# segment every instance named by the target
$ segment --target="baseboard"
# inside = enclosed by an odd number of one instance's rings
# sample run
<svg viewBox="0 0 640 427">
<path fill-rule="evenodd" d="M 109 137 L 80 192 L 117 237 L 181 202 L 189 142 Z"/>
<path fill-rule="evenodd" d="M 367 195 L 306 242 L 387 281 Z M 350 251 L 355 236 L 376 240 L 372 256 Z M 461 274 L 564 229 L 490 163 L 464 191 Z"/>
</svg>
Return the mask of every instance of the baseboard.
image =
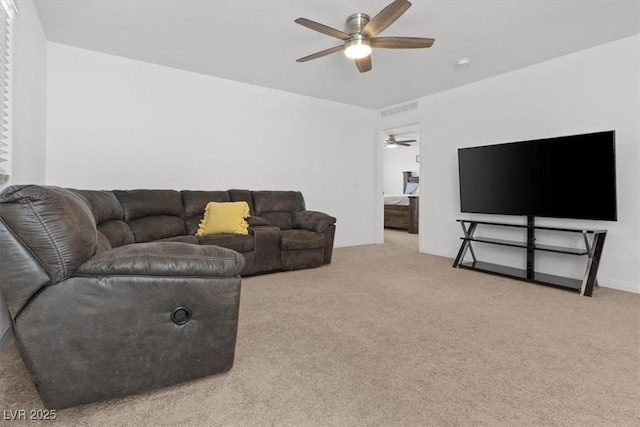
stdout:
<svg viewBox="0 0 640 427">
<path fill-rule="evenodd" d="M 376 244 L 380 244 L 375 242 L 375 240 L 361 240 L 357 241 L 351 240 L 353 241 L 342 241 L 334 243 L 334 249 L 338 248 L 342 248 L 353 247 L 371 245 Z"/>
<path fill-rule="evenodd" d="M 634 283 L 625 282 L 617 280 L 609 279 L 605 277 L 598 277 L 598 281 L 601 287 L 614 289 L 633 293 L 640 294 L 640 284 Z"/>
<path fill-rule="evenodd" d="M 440 257 L 450 258 L 453 264 L 454 256 L 453 258 L 449 250 L 440 249 L 434 248 L 429 248 L 429 250 L 427 251 L 420 250 L 420 252 L 426 254 L 431 255 L 442 256 Z"/>
<path fill-rule="evenodd" d="M 598 275 L 597 277 L 598 285 L 603 288 L 608 288 L 623 291 L 640 294 L 640 286 L 637 284 L 626 282 L 608 278 L 603 276 Z M 543 273 L 555 275 L 562 276 L 566 275 L 566 273 L 550 270 L 540 270 L 540 272 Z"/>
</svg>

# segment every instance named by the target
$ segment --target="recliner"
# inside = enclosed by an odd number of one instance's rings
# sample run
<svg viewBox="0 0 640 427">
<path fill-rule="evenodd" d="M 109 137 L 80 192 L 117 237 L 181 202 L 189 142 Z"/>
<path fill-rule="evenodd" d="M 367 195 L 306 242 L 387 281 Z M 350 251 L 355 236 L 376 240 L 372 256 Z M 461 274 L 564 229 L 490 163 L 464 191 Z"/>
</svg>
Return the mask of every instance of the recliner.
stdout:
<svg viewBox="0 0 640 427">
<path fill-rule="evenodd" d="M 46 407 L 62 408 L 147 390 L 226 371 L 232 367 L 235 352 L 241 280 L 239 274 L 246 261 L 235 251 L 221 247 L 168 241 L 127 244 L 132 239 L 110 192 L 86 194 L 56 187 L 13 186 L 0 193 L 0 289 L 11 317 L 16 345 Z M 91 198 L 104 200 L 99 210 L 97 204 L 86 202 Z"/>
</svg>

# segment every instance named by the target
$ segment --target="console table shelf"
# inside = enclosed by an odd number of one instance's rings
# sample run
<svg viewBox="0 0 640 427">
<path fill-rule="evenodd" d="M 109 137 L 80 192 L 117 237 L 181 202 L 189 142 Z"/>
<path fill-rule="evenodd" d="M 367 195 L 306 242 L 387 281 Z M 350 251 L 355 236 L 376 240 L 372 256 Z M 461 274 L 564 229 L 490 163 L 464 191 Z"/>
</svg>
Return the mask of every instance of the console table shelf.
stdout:
<svg viewBox="0 0 640 427">
<path fill-rule="evenodd" d="M 607 230 L 589 230 L 574 228 L 565 228 L 541 226 L 535 226 L 533 217 L 528 217 L 527 225 L 457 219 L 463 230 L 462 244 L 452 267 L 463 268 L 508 277 L 535 283 L 579 291 L 581 295 L 592 296 L 593 288 L 598 286 L 596 276 Z M 584 277 L 580 279 L 563 277 L 535 271 L 535 251 L 543 251 L 571 255 L 582 256 L 586 255 L 588 259 Z M 473 242 L 519 248 L 527 251 L 527 265 L 525 269 L 510 267 L 477 260 L 472 244 Z M 537 243 L 535 237 L 535 230 L 570 233 L 579 233 L 583 236 L 584 248 L 578 248 L 557 246 Z M 486 225 L 498 227 L 523 228 L 527 230 L 527 242 L 485 237 L 474 237 L 475 231 L 479 225 Z M 464 258 L 467 252 L 471 253 L 473 261 L 464 263 Z"/>
<path fill-rule="evenodd" d="M 474 262 L 461 263 L 458 267 L 461 268 L 484 272 L 501 276 L 506 277 L 514 278 L 530 282 L 573 290 L 580 291 L 582 284 L 581 280 L 537 272 L 535 272 L 532 279 L 527 279 L 527 271 L 524 269 L 515 268 L 479 261 Z"/>
<path fill-rule="evenodd" d="M 575 255 L 588 255 L 588 252 L 586 248 L 574 248 L 540 244 L 535 244 L 533 249 L 535 250 L 568 254 Z M 461 240 L 466 240 L 484 243 L 494 244 L 498 245 L 516 247 L 527 249 L 527 243 L 525 242 L 514 241 L 484 237 L 476 237 L 469 239 L 462 237 Z"/>
</svg>

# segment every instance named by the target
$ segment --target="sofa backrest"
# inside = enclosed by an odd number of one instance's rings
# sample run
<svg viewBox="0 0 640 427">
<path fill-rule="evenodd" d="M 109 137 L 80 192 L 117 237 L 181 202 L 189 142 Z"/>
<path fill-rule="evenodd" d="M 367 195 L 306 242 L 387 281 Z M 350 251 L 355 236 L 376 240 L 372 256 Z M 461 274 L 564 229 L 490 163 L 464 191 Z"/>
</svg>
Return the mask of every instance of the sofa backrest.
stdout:
<svg viewBox="0 0 640 427">
<path fill-rule="evenodd" d="M 232 202 L 239 202 L 243 201 L 247 203 L 249 207 L 250 215 L 256 215 L 255 212 L 252 195 L 252 191 L 248 190 L 233 189 L 228 191 L 230 198 Z"/>
<path fill-rule="evenodd" d="M 178 236 L 186 234 L 184 215 L 184 209 L 180 192 L 173 190 L 114 190 L 113 192 L 121 204 L 124 212 L 124 219 L 131 229 L 136 242 L 145 242 Z"/>
<path fill-rule="evenodd" d="M 124 212 L 121 204 L 113 192 L 109 191 L 87 190 L 73 190 L 86 199 L 92 211 L 98 231 L 102 233 L 108 240 L 111 248 L 114 248 L 135 242 L 134 234 L 129 226 L 124 220 Z"/>
<path fill-rule="evenodd" d="M 201 191 L 183 190 L 181 192 L 184 209 L 184 219 L 187 234 L 194 235 L 197 231 L 200 223 L 203 217 L 206 205 L 210 202 L 228 202 L 232 201 L 228 191 Z"/>
<path fill-rule="evenodd" d="M 71 276 L 81 264 L 96 253 L 97 245 L 97 231 L 93 215 L 84 198 L 71 190 L 54 187 L 28 185 L 7 187 L 0 195 L 0 290 L 11 315 L 14 319 L 30 299 L 41 287 L 57 283 Z"/>
<path fill-rule="evenodd" d="M 293 228 L 293 220 L 296 212 L 305 210 L 305 203 L 302 193 L 298 191 L 251 191 L 254 209 L 254 214 L 269 221 L 273 225 L 278 227 L 283 230 L 287 230 Z"/>
</svg>

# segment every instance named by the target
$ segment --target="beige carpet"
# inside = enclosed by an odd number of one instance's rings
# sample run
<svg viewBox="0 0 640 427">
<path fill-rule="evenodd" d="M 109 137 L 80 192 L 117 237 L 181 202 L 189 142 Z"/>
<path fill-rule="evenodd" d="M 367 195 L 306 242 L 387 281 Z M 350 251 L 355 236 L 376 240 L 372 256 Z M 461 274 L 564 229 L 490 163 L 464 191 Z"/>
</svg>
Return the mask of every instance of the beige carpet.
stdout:
<svg viewBox="0 0 640 427">
<path fill-rule="evenodd" d="M 601 288 L 592 298 L 580 297 L 575 293 L 452 268 L 452 260 L 418 253 L 416 236 L 388 231 L 384 245 L 336 249 L 333 264 L 316 269 L 254 277 L 243 280 L 240 322 L 235 366 L 229 373 L 140 395 L 59 411 L 55 426 L 263 426 L 459 426 L 640 426 L 640 295 Z M 43 408 L 13 344 L 0 355 L 0 411 Z M 18 426 L 26 423 L 3 420 L 0 413 L 0 423 Z"/>
</svg>

